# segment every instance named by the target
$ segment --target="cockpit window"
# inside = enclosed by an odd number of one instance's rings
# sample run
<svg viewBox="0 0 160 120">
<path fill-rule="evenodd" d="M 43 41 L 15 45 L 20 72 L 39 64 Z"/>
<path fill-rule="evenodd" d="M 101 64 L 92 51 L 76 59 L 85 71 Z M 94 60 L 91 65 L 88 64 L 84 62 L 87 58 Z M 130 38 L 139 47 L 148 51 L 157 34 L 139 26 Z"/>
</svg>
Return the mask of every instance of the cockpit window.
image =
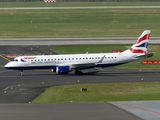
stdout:
<svg viewBox="0 0 160 120">
<path fill-rule="evenodd" d="M 16 62 L 18 62 L 18 59 L 13 60 Z"/>
</svg>

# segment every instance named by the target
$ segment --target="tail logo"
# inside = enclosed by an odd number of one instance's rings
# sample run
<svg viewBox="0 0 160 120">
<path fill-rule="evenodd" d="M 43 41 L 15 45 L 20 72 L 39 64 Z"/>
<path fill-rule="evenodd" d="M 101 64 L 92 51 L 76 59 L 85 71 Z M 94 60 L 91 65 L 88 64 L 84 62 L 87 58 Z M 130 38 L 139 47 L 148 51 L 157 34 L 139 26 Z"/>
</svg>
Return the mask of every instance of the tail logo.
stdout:
<svg viewBox="0 0 160 120">
<path fill-rule="evenodd" d="M 150 30 L 145 30 L 134 44 L 130 49 L 131 52 L 137 54 L 137 53 L 146 54 L 147 53 L 147 49 L 150 35 Z"/>
</svg>

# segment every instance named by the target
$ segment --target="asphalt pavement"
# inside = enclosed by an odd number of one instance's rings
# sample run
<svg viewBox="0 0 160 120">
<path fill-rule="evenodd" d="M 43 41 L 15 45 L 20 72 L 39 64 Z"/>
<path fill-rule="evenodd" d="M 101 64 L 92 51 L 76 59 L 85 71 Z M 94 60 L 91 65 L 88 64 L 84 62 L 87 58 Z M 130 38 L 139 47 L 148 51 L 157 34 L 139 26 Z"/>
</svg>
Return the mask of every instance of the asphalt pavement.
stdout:
<svg viewBox="0 0 160 120">
<path fill-rule="evenodd" d="M 40 104 L 36 105 L 28 104 L 7 104 L 9 105 L 4 104 L 0 104 L 0 119 L 5 120 L 50 120 L 95 120 L 143 120 L 135 115 L 124 110 L 113 105 L 109 103 L 62 103 L 60 104 Z"/>
<path fill-rule="evenodd" d="M 49 45 L 73 45 L 90 44 L 135 44 L 133 43 L 137 40 L 138 36 L 136 37 L 130 37 L 112 38 L 114 37 L 110 38 L 20 38 L 6 39 L 8 38 L 4 39 L 0 39 L 0 45 L 3 46 L 22 46 L 26 45 L 30 46 L 34 45 L 35 46 L 40 45 L 44 46 Z M 160 43 L 160 38 L 158 37 L 150 37 L 150 39 L 149 43 L 155 44 Z"/>
</svg>

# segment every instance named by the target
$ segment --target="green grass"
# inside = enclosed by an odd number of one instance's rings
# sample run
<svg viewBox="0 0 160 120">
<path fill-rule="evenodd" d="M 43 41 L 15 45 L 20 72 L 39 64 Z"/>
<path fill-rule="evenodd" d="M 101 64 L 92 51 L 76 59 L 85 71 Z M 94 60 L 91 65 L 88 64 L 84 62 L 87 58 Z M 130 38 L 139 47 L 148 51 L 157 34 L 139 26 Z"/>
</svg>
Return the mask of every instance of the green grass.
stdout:
<svg viewBox="0 0 160 120">
<path fill-rule="evenodd" d="M 53 51 L 60 54 L 76 54 L 83 53 L 85 54 L 86 52 L 93 53 L 99 53 L 103 52 L 101 53 L 111 52 L 113 50 L 123 50 L 127 49 L 128 46 L 132 46 L 131 45 L 119 44 L 100 44 L 96 45 L 74 45 L 68 46 L 70 45 L 66 46 L 58 46 L 50 49 Z"/>
<path fill-rule="evenodd" d="M 51 50 L 60 54 L 69 54 L 86 53 L 86 52 L 93 53 L 102 53 L 100 52 L 104 53 L 111 52 L 113 50 L 121 50 L 123 51 L 131 47 L 133 45 L 129 44 L 131 45 L 121 44 L 119 44 L 115 45 L 117 44 L 111 45 L 112 44 L 107 44 L 105 45 L 81 45 L 69 46 L 65 46 L 55 47 L 51 49 Z M 121 69 L 136 69 L 140 70 L 138 69 L 145 70 L 156 70 L 160 69 L 160 65 L 141 65 L 141 60 L 136 61 L 132 62 L 122 65 L 118 66 L 116 66 L 116 68 Z M 149 44 L 148 47 L 148 52 L 154 52 L 154 56 L 151 57 L 146 59 L 147 60 L 160 60 L 160 44 Z"/>
<path fill-rule="evenodd" d="M 0 7 L 68 7 L 75 6 L 73 7 L 78 6 L 159 6 L 160 4 L 160 2 L 60 2 L 52 3 L 36 2 L 1 2 Z"/>
<path fill-rule="evenodd" d="M 49 88 L 37 98 L 35 100 L 34 99 L 32 103 L 45 103 L 64 102 L 72 102 L 70 101 L 77 102 L 99 102 L 118 101 L 124 101 L 151 100 L 160 100 L 160 82 L 133 82 L 129 83 L 113 83 L 93 84 L 88 84 L 70 85 L 58 86 Z M 81 92 L 80 89 L 82 88 L 87 88 L 88 90 L 88 92 Z"/>
<path fill-rule="evenodd" d="M 0 24 L 0 38 L 57 38 L 84 38 L 84 37 L 88 38 L 93 37 L 93 38 L 106 37 L 136 37 L 140 35 L 146 28 L 152 30 L 151 37 L 159 37 L 160 29 L 159 30 L 160 22 L 160 9 L 78 9 L 74 10 L 70 9 L 64 10 L 60 10 L 0 10 L 0 17 L 1 15 Z"/>
</svg>

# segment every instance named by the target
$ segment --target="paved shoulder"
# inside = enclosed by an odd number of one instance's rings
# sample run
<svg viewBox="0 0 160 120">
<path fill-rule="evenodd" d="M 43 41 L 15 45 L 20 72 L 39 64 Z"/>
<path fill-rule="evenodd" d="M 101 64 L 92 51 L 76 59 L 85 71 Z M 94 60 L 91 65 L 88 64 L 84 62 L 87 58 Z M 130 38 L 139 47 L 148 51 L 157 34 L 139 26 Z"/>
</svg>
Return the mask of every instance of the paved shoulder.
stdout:
<svg viewBox="0 0 160 120">
<path fill-rule="evenodd" d="M 43 119 L 52 120 L 56 119 L 61 120 L 86 120 L 142 120 L 142 119 L 132 114 L 112 105 L 109 103 L 62 103 L 60 104 L 45 104 L 47 105 L 42 104 L 38 104 L 34 105 L 30 104 L 0 104 L 0 109 L 1 107 L 0 113 L 0 117 L 1 115 L 4 120 L 15 120 L 19 119 L 28 120 L 45 120 Z"/>
<path fill-rule="evenodd" d="M 130 112 L 136 115 L 141 117 L 142 118 L 146 120 L 160 120 L 160 101 L 130 101 L 128 102 L 111 102 L 112 104 L 117 106 Z"/>
</svg>

